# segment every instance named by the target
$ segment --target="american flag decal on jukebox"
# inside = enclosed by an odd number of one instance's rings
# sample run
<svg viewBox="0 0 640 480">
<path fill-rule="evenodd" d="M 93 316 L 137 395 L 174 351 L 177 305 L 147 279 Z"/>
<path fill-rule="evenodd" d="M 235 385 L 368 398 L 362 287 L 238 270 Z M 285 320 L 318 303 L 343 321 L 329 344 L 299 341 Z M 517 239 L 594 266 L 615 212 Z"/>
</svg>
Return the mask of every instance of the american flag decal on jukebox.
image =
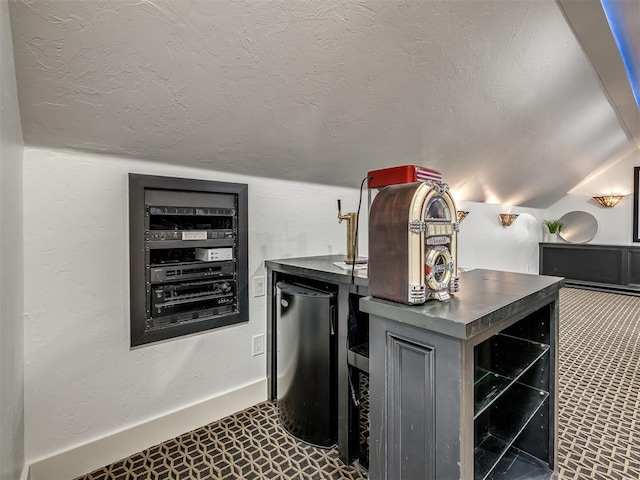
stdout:
<svg viewBox="0 0 640 480">
<path fill-rule="evenodd" d="M 458 226 L 456 208 L 446 183 L 435 180 L 429 180 L 424 182 L 393 185 L 383 188 L 376 196 L 371 207 L 369 223 L 369 292 L 372 296 L 406 304 L 420 304 L 429 299 L 446 300 L 459 289 L 459 278 L 457 274 L 457 238 Z"/>
</svg>

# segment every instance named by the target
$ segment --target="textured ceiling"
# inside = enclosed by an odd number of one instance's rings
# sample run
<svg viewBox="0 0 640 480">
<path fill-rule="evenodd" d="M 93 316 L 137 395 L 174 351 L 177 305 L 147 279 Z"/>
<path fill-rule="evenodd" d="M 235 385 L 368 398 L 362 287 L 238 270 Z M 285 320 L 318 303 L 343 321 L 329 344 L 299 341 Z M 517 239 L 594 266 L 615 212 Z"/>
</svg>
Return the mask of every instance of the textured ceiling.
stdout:
<svg viewBox="0 0 640 480">
<path fill-rule="evenodd" d="M 369 170 L 403 164 L 419 164 L 439 169 L 461 199 L 545 208 L 550 205 L 597 168 L 638 148 L 561 10 L 554 0 L 505 1 L 368 1 L 148 0 L 12 0 L 12 18 L 19 96 L 25 141 L 30 144 L 75 148 L 242 173 L 356 187 Z"/>
</svg>

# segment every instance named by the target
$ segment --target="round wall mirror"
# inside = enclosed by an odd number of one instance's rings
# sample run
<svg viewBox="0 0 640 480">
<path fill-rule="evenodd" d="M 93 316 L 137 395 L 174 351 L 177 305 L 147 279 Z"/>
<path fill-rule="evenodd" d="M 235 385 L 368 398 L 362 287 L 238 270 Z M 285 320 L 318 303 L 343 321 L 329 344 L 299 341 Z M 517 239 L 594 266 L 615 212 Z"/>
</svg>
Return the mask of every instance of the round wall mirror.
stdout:
<svg viewBox="0 0 640 480">
<path fill-rule="evenodd" d="M 596 218 L 592 215 L 583 211 L 572 211 L 562 216 L 559 220 L 563 223 L 563 227 L 559 235 L 564 240 L 570 243 L 586 243 L 593 239 L 598 230 L 598 224 Z"/>
</svg>

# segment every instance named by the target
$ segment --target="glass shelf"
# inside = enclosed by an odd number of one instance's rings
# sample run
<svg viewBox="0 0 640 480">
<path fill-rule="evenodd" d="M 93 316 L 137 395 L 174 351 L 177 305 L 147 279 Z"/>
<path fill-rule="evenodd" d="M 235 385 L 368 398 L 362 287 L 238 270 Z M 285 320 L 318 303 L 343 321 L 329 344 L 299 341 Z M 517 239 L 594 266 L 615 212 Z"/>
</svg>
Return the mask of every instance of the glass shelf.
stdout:
<svg viewBox="0 0 640 480">
<path fill-rule="evenodd" d="M 548 397 L 549 393 L 518 383 L 513 383 L 500 397 L 499 401 L 494 401 L 490 408 L 486 409 L 483 415 L 490 415 L 490 421 L 481 439 L 477 443 L 474 453 L 474 480 L 485 480 L 507 452 L 514 442 Z M 475 429 L 480 428 L 480 423 L 476 422 Z"/>
<path fill-rule="evenodd" d="M 347 361 L 349 365 L 364 372 L 369 373 L 369 346 L 367 341 L 363 343 L 349 348 L 347 352 Z"/>
<path fill-rule="evenodd" d="M 537 361 L 550 349 L 549 345 L 534 342 L 506 335 L 498 334 L 488 340 L 490 348 L 488 361 L 489 365 L 482 365 L 476 366 L 474 384 L 474 420 L 489 407 L 516 381 Z M 482 344 L 475 348 L 484 348 Z"/>
<path fill-rule="evenodd" d="M 350 347 L 350 350 L 357 354 L 361 355 L 367 358 L 369 358 L 369 343 L 367 342 L 363 342 L 363 343 Z"/>
<path fill-rule="evenodd" d="M 511 447 L 497 464 L 487 477 L 487 480 L 510 480 L 517 479 L 538 480 L 550 480 L 553 473 L 548 464 L 537 458 L 525 452 L 514 447 Z"/>
<path fill-rule="evenodd" d="M 490 405 L 516 380 L 485 370 L 483 375 L 480 379 L 476 381 L 474 388 L 474 419 L 484 412 Z"/>
</svg>

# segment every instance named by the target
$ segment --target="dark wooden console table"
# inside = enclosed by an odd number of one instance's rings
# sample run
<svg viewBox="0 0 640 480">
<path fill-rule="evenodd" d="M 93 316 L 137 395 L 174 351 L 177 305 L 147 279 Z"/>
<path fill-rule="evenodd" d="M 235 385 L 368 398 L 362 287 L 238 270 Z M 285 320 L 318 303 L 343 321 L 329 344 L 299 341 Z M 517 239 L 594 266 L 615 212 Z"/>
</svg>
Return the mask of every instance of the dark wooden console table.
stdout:
<svg viewBox="0 0 640 480">
<path fill-rule="evenodd" d="M 589 289 L 636 295 L 640 295 L 640 247 L 629 245 L 601 245 L 557 243 L 539 243 L 539 274 L 565 277 L 565 285 Z"/>
</svg>

